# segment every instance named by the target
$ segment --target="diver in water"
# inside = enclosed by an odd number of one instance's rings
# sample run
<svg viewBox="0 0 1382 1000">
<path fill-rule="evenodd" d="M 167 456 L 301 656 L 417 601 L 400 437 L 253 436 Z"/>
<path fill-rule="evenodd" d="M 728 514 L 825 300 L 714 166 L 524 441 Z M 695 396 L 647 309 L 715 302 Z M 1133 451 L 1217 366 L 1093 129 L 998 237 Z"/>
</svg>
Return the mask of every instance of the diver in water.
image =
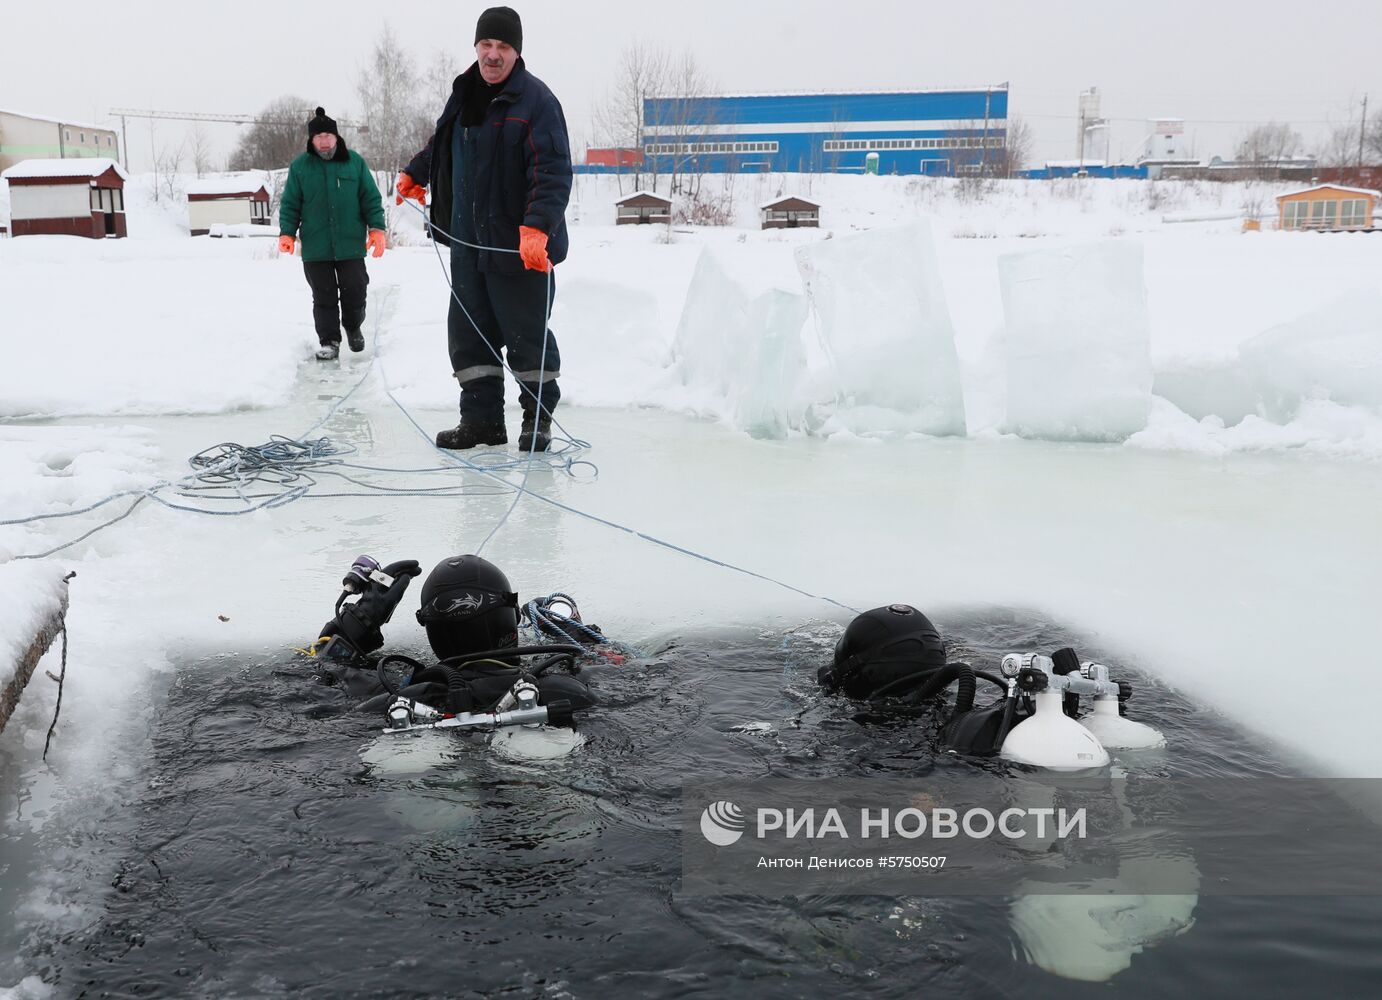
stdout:
<svg viewBox="0 0 1382 1000">
<path fill-rule="evenodd" d="M 1136 749 L 1159 745 L 1163 737 L 1151 728 L 1124 718 L 1132 684 L 1111 679 L 1105 665 L 1082 661 L 1069 646 L 1049 655 L 1012 653 L 1003 657 L 999 673 L 973 668 L 965 662 L 950 662 L 940 632 L 924 614 L 908 604 L 893 604 L 862 613 L 849 624 L 836 643 L 832 660 L 819 668 L 817 677 L 823 688 L 869 704 L 871 709 L 887 713 L 935 711 L 951 684 L 957 685 L 949 716 L 939 728 L 941 743 L 950 751 L 978 756 L 998 755 L 1019 763 L 1067 771 L 1102 766 L 1110 761 L 1106 749 Z M 1001 689 L 1003 697 L 977 708 L 975 703 L 979 680 Z M 1088 712 L 1081 715 L 1081 697 Z"/>
<path fill-rule="evenodd" d="M 582 623 L 571 599 L 556 594 L 572 616 L 554 612 L 551 598 L 529 602 L 525 612 L 537 630 L 568 641 L 519 645 L 519 599 L 502 570 L 480 556 L 467 554 L 441 560 L 423 582 L 417 620 L 423 626 L 437 663 L 425 664 L 401 654 L 374 655 L 384 644 L 382 632 L 421 565 L 407 559 L 382 567 L 368 555 L 358 558 L 344 579 L 333 617 L 320 631 L 320 639 L 306 652 L 319 660 L 318 680 L 341 688 L 361 701 L 360 710 L 387 712 L 391 729 L 474 727 L 482 728 L 525 723 L 571 724 L 573 713 L 594 705 L 594 696 L 578 676 L 583 663 L 608 643 L 597 628 Z M 397 680 L 390 669 L 397 663 L 407 671 Z"/>
</svg>

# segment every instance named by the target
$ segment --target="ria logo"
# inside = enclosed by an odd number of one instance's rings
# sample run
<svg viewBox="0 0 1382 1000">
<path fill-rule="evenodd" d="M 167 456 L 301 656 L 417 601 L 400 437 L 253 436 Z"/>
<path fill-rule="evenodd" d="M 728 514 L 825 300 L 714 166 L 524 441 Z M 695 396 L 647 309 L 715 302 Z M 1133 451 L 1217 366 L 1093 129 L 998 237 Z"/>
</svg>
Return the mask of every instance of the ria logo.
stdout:
<svg viewBox="0 0 1382 1000">
<path fill-rule="evenodd" d="M 723 847 L 734 844 L 742 837 L 745 826 L 745 817 L 743 811 L 734 803 L 728 800 L 721 800 L 711 804 L 703 810 L 700 822 L 701 831 L 706 840 L 716 847 Z"/>
</svg>

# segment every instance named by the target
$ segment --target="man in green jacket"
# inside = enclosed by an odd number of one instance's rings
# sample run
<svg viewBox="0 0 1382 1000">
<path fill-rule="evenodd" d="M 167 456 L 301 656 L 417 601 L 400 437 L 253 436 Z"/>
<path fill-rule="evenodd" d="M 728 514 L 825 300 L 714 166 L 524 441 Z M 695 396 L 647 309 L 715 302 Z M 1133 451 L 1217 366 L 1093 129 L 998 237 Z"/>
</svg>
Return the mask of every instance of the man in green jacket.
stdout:
<svg viewBox="0 0 1382 1000">
<path fill-rule="evenodd" d="M 301 233 L 303 268 L 312 293 L 314 323 L 321 347 L 315 355 L 320 362 L 337 359 L 343 325 L 351 351 L 362 351 L 368 277 L 364 257 L 367 248 L 373 257 L 381 257 L 385 248 L 385 219 L 379 191 L 363 157 L 347 148 L 333 121 L 320 106 L 308 124 L 308 148 L 290 166 L 280 205 L 280 253 L 294 253 L 296 234 Z"/>
</svg>

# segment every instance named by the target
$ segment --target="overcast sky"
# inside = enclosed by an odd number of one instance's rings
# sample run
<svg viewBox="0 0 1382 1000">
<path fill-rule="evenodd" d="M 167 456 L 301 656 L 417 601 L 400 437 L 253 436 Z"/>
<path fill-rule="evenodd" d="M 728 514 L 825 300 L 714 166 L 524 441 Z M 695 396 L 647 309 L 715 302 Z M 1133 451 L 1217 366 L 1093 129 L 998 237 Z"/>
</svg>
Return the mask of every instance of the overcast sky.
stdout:
<svg viewBox="0 0 1382 1000">
<path fill-rule="evenodd" d="M 1010 113 L 1025 118 L 1036 134 L 1035 159 L 1073 158 L 1078 94 L 1093 85 L 1102 93 L 1102 114 L 1111 120 L 1113 158 L 1136 158 L 1152 117 L 1185 118 L 1187 143 L 1198 156 L 1232 155 L 1235 143 L 1254 122 L 1288 121 L 1313 145 L 1335 123 L 1357 119 L 1369 94 L 1369 117 L 1382 103 L 1382 0 L 1333 0 L 1318 7 L 1275 0 L 1153 0 L 1137 3 L 995 0 L 973 3 L 914 0 L 703 0 L 699 3 L 654 3 L 647 0 L 514 0 L 525 30 L 524 55 L 530 70 L 549 84 L 563 103 L 578 151 L 591 139 L 591 110 L 610 87 L 620 53 L 633 41 L 690 50 L 721 91 L 733 92 L 897 89 L 1010 84 Z M 387 21 L 403 46 L 425 64 L 443 46 L 466 66 L 473 60 L 474 22 L 484 3 L 294 0 L 270 5 L 125 0 L 118 4 L 65 0 L 61 4 L 7 3 L 1 21 L 0 108 L 108 124 L 114 107 L 221 113 L 253 113 L 283 94 L 299 94 L 344 119 L 358 106 L 354 83 L 375 37 Z M 148 169 L 151 147 L 179 139 L 184 126 L 130 122 L 131 168 Z M 235 143 L 236 127 L 222 124 L 206 130 L 222 157 Z"/>
</svg>

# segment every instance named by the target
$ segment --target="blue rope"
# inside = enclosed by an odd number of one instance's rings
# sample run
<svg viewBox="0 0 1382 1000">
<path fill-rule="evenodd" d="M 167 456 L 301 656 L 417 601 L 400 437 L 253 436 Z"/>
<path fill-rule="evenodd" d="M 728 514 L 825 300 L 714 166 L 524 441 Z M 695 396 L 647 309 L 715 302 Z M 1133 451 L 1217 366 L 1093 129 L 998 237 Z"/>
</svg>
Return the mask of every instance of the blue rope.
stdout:
<svg viewBox="0 0 1382 1000">
<path fill-rule="evenodd" d="M 556 592 L 547 597 L 533 599 L 524 608 L 525 615 L 530 623 L 541 632 L 581 645 L 606 641 L 604 635 L 598 630 L 581 622 L 578 617 L 571 617 L 552 610 L 552 603 L 564 602 L 575 611 L 576 607 L 574 599 L 562 592 Z M 572 632 L 578 633 L 581 638 L 577 638 Z"/>
<path fill-rule="evenodd" d="M 572 437 L 532 390 L 519 380 L 498 350 L 486 336 L 460 299 L 450 278 L 450 272 L 441 253 L 440 245 L 433 237 L 433 248 L 453 299 L 503 369 L 514 377 L 521 391 L 533 397 L 535 410 L 540 407 L 545 414 L 561 432 L 565 441 L 579 448 L 589 448 L 589 443 Z M 472 243 L 453 235 L 429 219 L 423 209 L 405 197 L 404 203 L 422 218 L 425 230 L 443 234 L 451 244 L 457 244 L 477 250 L 497 253 L 520 254 L 519 250 L 494 247 Z M 550 333 L 550 327 L 544 318 L 544 330 L 538 385 L 544 384 L 546 347 Z M 551 286 L 554 272 L 549 268 L 546 274 L 545 300 L 550 303 L 552 299 Z"/>
<path fill-rule="evenodd" d="M 628 533 L 639 539 L 670 550 L 777 586 L 813 600 L 819 600 L 858 615 L 858 609 L 828 597 L 815 594 L 760 573 L 698 553 L 610 520 L 593 515 L 530 490 L 526 487 L 527 469 L 525 465 L 523 482 L 515 485 L 499 477 L 496 472 L 441 449 L 435 449 L 459 466 L 502 483 L 518 491 L 513 504 L 482 542 L 482 549 L 509 517 L 521 496 L 528 496 L 537 501 L 605 526 Z M 515 250 L 486 247 L 458 239 L 431 221 L 419 207 L 411 204 L 411 198 L 404 201 L 422 217 L 427 228 L 443 234 L 450 240 L 475 249 L 485 249 L 506 253 L 519 253 Z M 479 328 L 458 297 L 435 239 L 434 249 L 452 296 L 478 333 Z M 422 428 L 392 392 L 384 376 L 385 392 L 425 440 L 435 447 L 432 437 Z M 512 372 L 494 347 L 489 345 L 492 352 L 506 371 Z M 589 447 L 587 442 L 569 439 L 580 448 Z M 576 464 L 594 464 L 586 462 L 570 462 L 567 466 L 569 472 Z M 544 362 L 547 330 L 545 325 L 544 334 Z M 381 365 L 381 377 L 385 374 Z"/>
<path fill-rule="evenodd" d="M 597 628 L 587 625 L 581 621 L 575 600 L 563 592 L 556 592 L 546 597 L 532 599 L 523 607 L 523 615 L 537 636 L 544 638 L 555 638 L 570 644 L 585 647 L 608 647 L 628 656 L 641 657 L 642 653 L 635 649 L 606 636 Z M 571 610 L 571 616 L 553 610 L 553 604 L 566 604 Z M 593 651 L 587 651 L 587 656 L 609 659 Z"/>
<path fill-rule="evenodd" d="M 175 483 L 162 482 L 146 490 L 120 491 L 83 509 L 2 521 L 0 525 L 19 524 L 84 513 L 124 496 L 138 495 L 138 499 L 123 514 L 60 546 L 41 553 L 12 557 L 16 559 L 41 558 L 66 548 L 129 516 L 144 499 L 152 499 L 170 509 L 219 516 L 236 516 L 281 506 L 307 496 L 331 497 L 363 495 L 355 493 L 314 494 L 309 491 L 316 482 L 296 465 L 313 468 L 320 473 L 340 455 L 354 453 L 354 447 L 337 448 L 326 438 L 307 441 L 276 436 L 268 444 L 251 448 L 227 443 L 203 451 L 188 461 L 196 468 L 200 463 L 202 470 Z M 355 393 L 377 365 L 386 395 L 429 445 L 433 447 L 450 467 L 463 469 L 495 481 L 501 488 L 515 490 L 514 501 L 478 547 L 477 555 L 505 523 L 523 496 L 674 552 L 756 579 L 857 614 L 856 608 L 755 571 L 702 554 L 529 490 L 527 481 L 534 459 L 512 460 L 495 452 L 493 460 L 482 452 L 476 462 L 436 447 L 432 435 L 425 431 L 389 387 L 387 373 L 377 351 L 378 319 L 376 314 L 372 339 L 376 347 L 372 366 L 301 438 L 325 424 L 341 405 Z M 235 489 L 237 499 L 248 505 L 241 510 L 219 511 L 173 503 L 157 495 L 157 491 L 173 486 L 191 490 L 193 482 L 203 482 L 203 493 L 215 487 Z M 589 466 L 598 479 L 598 466 L 577 456 L 591 444 L 566 434 L 561 424 L 554 419 L 573 455 L 548 453 L 547 463 L 575 478 L 577 466 Z M 308 480 L 277 494 L 251 496 L 245 493 L 239 469 L 248 468 L 256 474 L 249 481 L 280 476 L 280 487 L 301 477 Z M 390 495 L 445 496 L 473 495 L 462 487 L 423 490 L 377 489 Z M 480 330 L 457 295 L 437 245 L 433 243 L 451 294 L 473 326 Z M 480 246 L 456 239 L 428 221 L 427 226 L 470 248 L 506 253 L 518 253 L 511 249 Z M 521 464 L 524 478 L 516 485 L 499 475 L 512 469 Z M 358 465 L 363 470 L 394 472 L 430 472 L 443 470 L 397 470 Z M 559 628 L 568 628 L 581 624 L 569 620 L 552 622 Z M 492 345 L 488 345 L 502 366 L 512 375 L 512 371 Z M 544 320 L 543 365 L 549 329 Z M 547 296 L 550 301 L 551 275 L 549 271 Z M 233 481 L 229 475 L 232 469 L 237 473 Z M 325 474 L 342 475 L 326 469 Z M 539 385 L 544 372 L 539 369 Z M 341 476 L 360 486 L 358 481 Z M 413 206 L 425 219 L 425 213 Z"/>
</svg>

